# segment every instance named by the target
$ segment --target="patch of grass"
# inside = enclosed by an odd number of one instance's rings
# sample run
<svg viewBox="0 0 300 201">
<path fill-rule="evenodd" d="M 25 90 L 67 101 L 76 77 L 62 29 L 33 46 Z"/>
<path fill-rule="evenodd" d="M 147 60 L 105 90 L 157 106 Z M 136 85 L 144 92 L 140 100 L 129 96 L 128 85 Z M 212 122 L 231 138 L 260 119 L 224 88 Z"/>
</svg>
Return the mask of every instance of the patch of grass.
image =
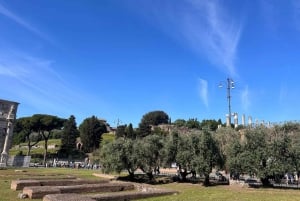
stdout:
<svg viewBox="0 0 300 201">
<path fill-rule="evenodd" d="M 115 140 L 115 134 L 111 133 L 106 133 L 102 135 L 102 142 L 101 143 L 103 144 L 111 142 Z"/>
<path fill-rule="evenodd" d="M 246 187 L 226 186 L 220 186 L 204 187 L 200 184 L 176 183 L 161 185 L 161 187 L 176 190 L 181 193 L 175 195 L 167 196 L 151 198 L 140 200 L 147 201 L 197 201 L 201 200 L 210 201 L 289 201 L 300 200 L 300 190 L 289 190 L 267 189 L 255 189 Z"/>
<path fill-rule="evenodd" d="M 170 184 L 155 185 L 155 187 L 165 188 L 174 190 L 178 190 L 179 194 L 145 199 L 140 199 L 140 201 L 197 201 L 201 200 L 210 201 L 291 201 L 300 200 L 300 190 L 291 190 L 269 189 L 262 188 L 256 189 L 232 185 L 234 186 L 220 186 L 204 187 L 200 184 L 180 183 L 168 183 Z M 69 175 L 80 178 L 93 179 L 100 179 L 92 175 L 96 171 L 81 169 L 53 168 L 27 168 L 25 169 L 19 169 L 25 172 L 17 172 L 13 169 L 0 170 L 0 201 L 11 201 L 20 200 L 16 197 L 20 191 L 16 191 L 10 190 L 10 185 L 12 180 L 20 178 L 48 177 L 59 178 Z M 35 201 L 42 201 L 42 199 L 35 199 Z"/>
<path fill-rule="evenodd" d="M 20 143 L 22 144 L 16 145 L 9 150 L 9 155 L 14 156 L 12 155 L 17 155 L 21 150 L 23 154 L 26 154 L 28 150 L 27 145 L 27 143 Z M 57 153 L 57 152 L 60 148 L 61 143 L 61 139 L 49 139 L 48 142 L 48 147 L 55 146 L 54 148 L 48 148 L 48 153 Z M 44 152 L 44 142 L 42 139 L 36 146 L 32 147 L 31 152 L 31 154 L 37 154 L 35 155 L 41 154 L 41 156 Z"/>
</svg>

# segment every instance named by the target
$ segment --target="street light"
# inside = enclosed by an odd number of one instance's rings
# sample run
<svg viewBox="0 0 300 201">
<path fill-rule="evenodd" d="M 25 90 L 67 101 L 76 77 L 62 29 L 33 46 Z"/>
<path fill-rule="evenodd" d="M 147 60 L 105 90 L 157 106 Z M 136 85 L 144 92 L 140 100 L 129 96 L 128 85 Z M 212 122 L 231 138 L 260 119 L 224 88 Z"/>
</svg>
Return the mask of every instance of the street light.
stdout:
<svg viewBox="0 0 300 201">
<path fill-rule="evenodd" d="M 227 126 L 231 126 L 231 115 L 232 117 L 231 110 L 231 94 L 230 96 L 231 89 L 234 89 L 234 82 L 231 78 L 227 78 L 226 83 L 227 88 L 227 92 L 228 108 L 228 117 Z M 223 82 L 220 82 L 219 87 L 221 88 L 223 87 L 223 83 L 222 85 Z"/>
</svg>

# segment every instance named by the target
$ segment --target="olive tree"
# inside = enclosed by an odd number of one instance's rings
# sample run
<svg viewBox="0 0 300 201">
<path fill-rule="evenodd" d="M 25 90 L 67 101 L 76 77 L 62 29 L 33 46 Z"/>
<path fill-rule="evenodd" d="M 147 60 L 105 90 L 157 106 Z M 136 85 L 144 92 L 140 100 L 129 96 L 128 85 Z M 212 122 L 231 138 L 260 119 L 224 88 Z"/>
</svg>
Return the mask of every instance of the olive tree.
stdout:
<svg viewBox="0 0 300 201">
<path fill-rule="evenodd" d="M 131 139 L 130 139 L 119 138 L 114 141 L 109 143 L 104 144 L 101 150 L 100 155 L 100 161 L 102 165 L 102 168 L 104 172 L 109 173 L 115 171 L 119 173 L 123 170 L 126 169 L 131 179 L 133 179 L 135 170 L 138 168 L 138 162 L 137 151 L 139 148 L 135 141 Z"/>
<path fill-rule="evenodd" d="M 137 150 L 138 164 L 140 168 L 149 178 L 151 181 L 154 177 L 152 173 L 158 171 L 165 157 L 164 153 L 164 146 L 165 142 L 163 137 L 158 135 L 150 135 L 146 137 L 141 139 L 140 139 L 136 142 L 139 149 Z"/>
</svg>

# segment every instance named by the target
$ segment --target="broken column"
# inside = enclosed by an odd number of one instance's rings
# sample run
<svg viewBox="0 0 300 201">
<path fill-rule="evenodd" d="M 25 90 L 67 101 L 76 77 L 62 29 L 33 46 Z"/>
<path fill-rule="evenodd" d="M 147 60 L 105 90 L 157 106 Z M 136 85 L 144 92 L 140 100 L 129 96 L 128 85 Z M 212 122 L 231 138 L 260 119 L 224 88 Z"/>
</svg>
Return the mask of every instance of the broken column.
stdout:
<svg viewBox="0 0 300 201">
<path fill-rule="evenodd" d="M 248 118 L 248 125 L 251 129 L 252 125 L 252 117 L 250 115 Z"/>
<path fill-rule="evenodd" d="M 226 125 L 227 127 L 231 127 L 230 122 L 230 115 L 228 114 L 226 114 Z"/>
<path fill-rule="evenodd" d="M 234 127 L 237 128 L 238 126 L 238 113 L 234 113 Z"/>
<path fill-rule="evenodd" d="M 242 117 L 242 126 L 245 127 L 246 126 L 245 119 L 245 114 L 243 114 Z"/>
</svg>

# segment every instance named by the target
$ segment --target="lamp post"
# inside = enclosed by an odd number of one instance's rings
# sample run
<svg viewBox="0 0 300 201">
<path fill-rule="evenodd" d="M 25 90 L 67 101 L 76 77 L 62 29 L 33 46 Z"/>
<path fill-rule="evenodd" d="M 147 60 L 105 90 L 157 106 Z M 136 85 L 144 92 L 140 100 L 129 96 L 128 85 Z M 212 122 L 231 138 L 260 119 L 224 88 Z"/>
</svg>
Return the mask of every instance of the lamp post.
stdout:
<svg viewBox="0 0 300 201">
<path fill-rule="evenodd" d="M 227 94 L 228 106 L 228 114 L 227 125 L 228 127 L 231 126 L 231 115 L 232 117 L 231 110 L 231 89 L 234 89 L 234 82 L 231 78 L 227 78 L 226 83 Z M 223 87 L 223 83 L 222 85 L 223 82 L 220 82 L 219 87 L 221 88 Z"/>
</svg>

